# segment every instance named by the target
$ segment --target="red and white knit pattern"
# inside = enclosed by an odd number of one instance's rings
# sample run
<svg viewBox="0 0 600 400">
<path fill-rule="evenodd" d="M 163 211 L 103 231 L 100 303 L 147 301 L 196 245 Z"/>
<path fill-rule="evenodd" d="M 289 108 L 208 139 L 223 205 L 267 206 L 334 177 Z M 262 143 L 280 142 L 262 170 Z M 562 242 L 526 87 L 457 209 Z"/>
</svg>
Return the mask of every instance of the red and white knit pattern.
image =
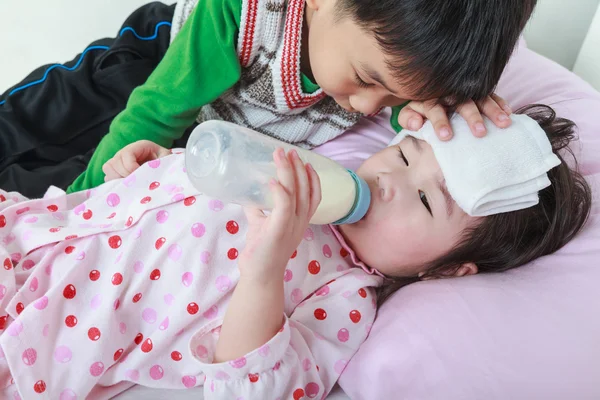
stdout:
<svg viewBox="0 0 600 400">
<path fill-rule="evenodd" d="M 222 119 L 245 126 L 287 142 L 308 148 L 314 147 L 338 136 L 357 122 L 361 115 L 348 113 L 340 107 L 320 89 L 311 94 L 303 93 L 301 82 L 300 62 L 302 31 L 304 16 L 305 0 L 243 0 L 237 51 L 242 69 L 242 77 L 236 85 L 213 103 L 203 107 L 198 120 Z M 194 2 L 198 0 L 181 0 L 177 6 L 173 26 L 179 26 L 184 23 L 179 21 L 190 16 L 183 13 L 190 7 L 179 4 Z"/>
</svg>

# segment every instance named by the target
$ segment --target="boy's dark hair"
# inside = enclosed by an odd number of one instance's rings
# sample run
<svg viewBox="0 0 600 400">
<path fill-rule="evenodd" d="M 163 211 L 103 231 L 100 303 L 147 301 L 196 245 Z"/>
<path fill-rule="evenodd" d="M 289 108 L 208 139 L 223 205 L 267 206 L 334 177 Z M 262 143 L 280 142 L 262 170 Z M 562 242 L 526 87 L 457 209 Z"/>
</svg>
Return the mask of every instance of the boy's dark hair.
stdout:
<svg viewBox="0 0 600 400">
<path fill-rule="evenodd" d="M 463 103 L 469 99 L 480 100 L 492 93 L 526 23 L 538 0 L 337 0 L 336 7 L 338 19 L 349 17 L 367 31 L 373 32 L 381 48 L 390 58 L 388 67 L 399 83 L 416 88 L 412 98 L 422 100 L 439 98 L 442 105 L 451 106 Z"/>
<path fill-rule="evenodd" d="M 520 266 L 540 257 L 557 251 L 573 238 L 583 227 L 590 213 L 592 200 L 590 186 L 577 170 L 577 163 L 571 149 L 567 146 L 575 138 L 574 129 L 575 125 L 572 121 L 557 117 L 553 109 L 547 106 L 533 105 L 520 109 L 517 113 L 526 114 L 535 119 L 548 135 L 554 152 L 562 160 L 560 165 L 547 172 L 551 185 L 539 192 L 539 204 L 526 209 L 484 217 L 478 225 L 465 231 L 459 243 L 447 254 L 431 262 L 424 269 L 426 273 L 425 277 L 437 277 L 450 275 L 458 269 L 461 264 L 471 262 L 476 264 L 480 273 L 501 272 Z M 401 279 L 381 287 L 378 300 L 381 305 L 394 291 L 407 284 L 418 279 Z M 559 151 L 567 152 L 571 156 L 571 168 Z"/>
</svg>

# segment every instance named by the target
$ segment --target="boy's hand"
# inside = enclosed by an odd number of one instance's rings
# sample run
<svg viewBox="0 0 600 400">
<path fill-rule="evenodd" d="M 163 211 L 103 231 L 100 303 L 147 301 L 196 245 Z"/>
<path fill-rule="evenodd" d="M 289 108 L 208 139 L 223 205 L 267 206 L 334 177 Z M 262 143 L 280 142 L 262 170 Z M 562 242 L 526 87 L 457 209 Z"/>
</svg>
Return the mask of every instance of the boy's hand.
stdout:
<svg viewBox="0 0 600 400">
<path fill-rule="evenodd" d="M 146 162 L 170 155 L 171 151 L 151 141 L 143 140 L 131 144 L 125 147 L 115 154 L 115 156 L 104 164 L 102 168 L 105 175 L 105 182 L 116 179 L 127 177 L 143 164 Z"/>
<path fill-rule="evenodd" d="M 286 155 L 282 149 L 277 149 L 274 154 L 274 159 L 277 169 L 278 181 L 272 180 L 269 185 L 274 199 L 274 208 L 268 217 L 261 210 L 250 208 L 245 209 L 249 225 L 246 241 L 246 245 L 239 257 L 239 265 L 241 276 L 249 280 L 260 281 L 283 278 L 285 267 L 293 253 L 300 243 L 311 219 L 315 212 L 321 200 L 321 189 L 319 177 L 310 164 L 305 165 L 298 156 L 297 152 L 293 150 Z"/>
<path fill-rule="evenodd" d="M 483 137 L 486 133 L 486 129 L 483 123 L 482 115 L 484 115 L 496 124 L 498 127 L 503 128 L 510 126 L 511 122 L 509 116 L 512 112 L 507 103 L 500 97 L 495 94 L 492 94 L 479 102 L 469 101 L 458 106 L 456 110 L 468 123 L 471 128 L 472 133 L 477 137 Z M 425 119 L 429 119 L 432 123 L 437 135 L 440 140 L 448 140 L 452 138 L 452 133 L 448 118 L 446 109 L 442 106 L 436 103 L 436 99 L 427 101 L 412 101 L 402 109 L 398 117 L 398 122 L 403 128 L 415 131 L 422 127 Z"/>
</svg>

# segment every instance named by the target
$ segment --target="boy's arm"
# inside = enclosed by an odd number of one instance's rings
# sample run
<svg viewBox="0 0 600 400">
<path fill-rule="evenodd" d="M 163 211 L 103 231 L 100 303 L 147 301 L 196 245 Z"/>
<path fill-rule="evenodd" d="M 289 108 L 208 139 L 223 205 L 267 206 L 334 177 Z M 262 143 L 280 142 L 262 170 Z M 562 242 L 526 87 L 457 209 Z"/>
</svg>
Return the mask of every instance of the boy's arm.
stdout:
<svg viewBox="0 0 600 400">
<path fill-rule="evenodd" d="M 104 182 L 103 164 L 110 159 L 121 149 L 131 143 L 141 140 L 150 140 L 164 147 L 170 147 L 175 139 L 181 137 L 185 129 L 193 123 L 203 105 L 210 103 L 235 84 L 240 79 L 241 69 L 236 51 L 236 47 L 241 11 L 241 0 L 199 0 L 195 9 L 155 70 L 144 84 L 133 91 L 128 101 L 127 108 L 115 118 L 110 127 L 109 132 L 99 144 L 85 172 L 68 188 L 68 192 L 75 192 L 97 186 Z"/>
</svg>

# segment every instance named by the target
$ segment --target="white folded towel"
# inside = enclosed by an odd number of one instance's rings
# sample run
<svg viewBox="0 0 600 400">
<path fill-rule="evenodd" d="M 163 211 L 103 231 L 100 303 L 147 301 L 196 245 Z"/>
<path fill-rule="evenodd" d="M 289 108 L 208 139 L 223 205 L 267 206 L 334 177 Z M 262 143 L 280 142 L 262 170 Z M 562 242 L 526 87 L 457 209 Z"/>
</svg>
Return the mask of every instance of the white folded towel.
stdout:
<svg viewBox="0 0 600 400">
<path fill-rule="evenodd" d="M 550 185 L 546 172 L 560 164 L 560 159 L 554 154 L 549 140 L 546 134 L 536 121 L 525 115 L 512 114 L 512 125 L 505 129 L 498 128 L 493 122 L 484 117 L 487 134 L 484 138 L 478 138 L 473 135 L 466 121 L 456 113 L 450 120 L 454 137 L 448 141 L 442 141 L 438 139 L 431 123 L 427 122 L 418 132 L 403 130 L 391 141 L 390 146 L 398 143 L 409 134 L 430 144 L 444 176 L 449 193 L 461 208 L 470 216 L 485 216 L 527 208 L 539 203 L 538 191 Z"/>
</svg>

